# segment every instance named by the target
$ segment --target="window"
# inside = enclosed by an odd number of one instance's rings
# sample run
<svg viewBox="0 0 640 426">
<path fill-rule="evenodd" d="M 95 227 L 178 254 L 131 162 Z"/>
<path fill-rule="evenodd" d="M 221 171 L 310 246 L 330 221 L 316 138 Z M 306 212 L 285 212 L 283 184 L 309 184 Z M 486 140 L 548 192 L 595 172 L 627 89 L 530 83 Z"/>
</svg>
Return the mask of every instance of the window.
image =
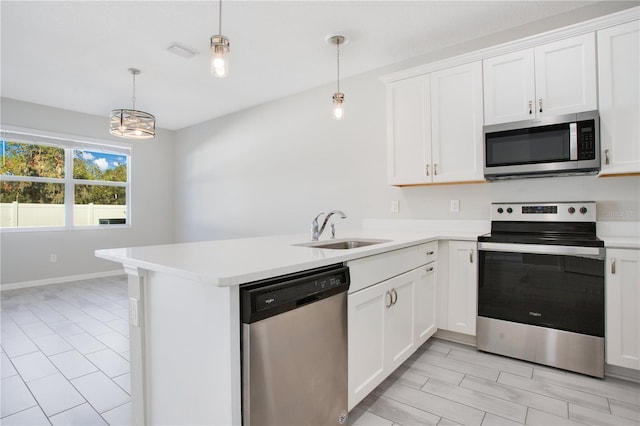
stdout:
<svg viewBox="0 0 640 426">
<path fill-rule="evenodd" d="M 129 223 L 129 207 L 130 181 L 129 176 L 130 148 L 11 132 L 3 132 L 0 140 L 2 151 L 2 162 L 0 166 L 0 229 L 73 228 L 110 225 L 125 225 Z"/>
</svg>

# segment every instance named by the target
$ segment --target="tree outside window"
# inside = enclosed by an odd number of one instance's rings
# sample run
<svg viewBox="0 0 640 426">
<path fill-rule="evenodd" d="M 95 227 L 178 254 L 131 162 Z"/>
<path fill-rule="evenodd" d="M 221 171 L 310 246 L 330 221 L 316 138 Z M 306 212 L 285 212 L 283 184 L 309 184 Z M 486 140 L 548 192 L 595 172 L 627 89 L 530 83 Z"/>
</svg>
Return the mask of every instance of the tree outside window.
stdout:
<svg viewBox="0 0 640 426">
<path fill-rule="evenodd" d="M 129 155 L 124 152 L 111 152 L 107 149 L 79 149 L 67 144 L 46 144 L 7 140 L 0 140 L 2 147 L 2 162 L 0 166 L 0 228 L 63 227 L 90 226 L 104 224 L 123 224 L 128 222 L 127 201 Z"/>
</svg>

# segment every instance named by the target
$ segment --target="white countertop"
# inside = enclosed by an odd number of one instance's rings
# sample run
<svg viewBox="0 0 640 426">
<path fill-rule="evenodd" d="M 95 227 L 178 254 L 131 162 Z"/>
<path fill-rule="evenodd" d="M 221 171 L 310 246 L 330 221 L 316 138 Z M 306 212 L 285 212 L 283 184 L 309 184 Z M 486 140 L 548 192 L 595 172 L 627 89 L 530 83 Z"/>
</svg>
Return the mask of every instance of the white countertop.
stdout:
<svg viewBox="0 0 640 426">
<path fill-rule="evenodd" d="M 350 239 L 383 239 L 392 241 L 348 250 L 337 250 L 295 246 L 293 244 L 310 243 L 309 234 L 302 234 L 223 240 L 127 248 L 96 250 L 96 257 L 120 263 L 127 267 L 133 267 L 164 273 L 219 286 L 232 286 L 281 275 L 347 261 L 440 239 L 450 239 L 474 241 L 480 233 L 465 231 L 415 231 L 361 230 L 352 232 L 342 231 L 339 240 Z"/>
<path fill-rule="evenodd" d="M 489 221 L 455 221 L 387 220 L 365 219 L 364 230 L 342 231 L 339 240 L 352 239 L 384 239 L 388 242 L 347 250 L 335 250 L 296 246 L 298 244 L 310 242 L 309 233 L 299 234 L 198 242 L 152 246 L 97 250 L 95 256 L 131 267 L 166 273 L 219 286 L 232 286 L 267 278 L 352 260 L 437 240 L 460 240 L 475 241 L 479 235 L 489 232 Z M 640 238 L 636 237 L 639 228 L 638 223 L 616 223 L 598 222 L 598 236 L 605 241 L 605 247 L 640 249 Z"/>
</svg>

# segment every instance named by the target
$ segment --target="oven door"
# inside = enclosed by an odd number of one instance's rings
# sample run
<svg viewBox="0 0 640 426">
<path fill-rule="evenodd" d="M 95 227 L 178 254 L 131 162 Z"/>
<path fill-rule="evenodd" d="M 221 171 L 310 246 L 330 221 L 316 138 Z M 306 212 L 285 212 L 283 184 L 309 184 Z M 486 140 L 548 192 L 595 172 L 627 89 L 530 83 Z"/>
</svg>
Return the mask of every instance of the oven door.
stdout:
<svg viewBox="0 0 640 426">
<path fill-rule="evenodd" d="M 506 321 L 543 327 L 593 336 L 604 337 L 604 249 L 595 247 L 581 247 L 527 244 L 513 244 L 482 242 L 478 244 L 479 258 L 478 316 Z"/>
</svg>

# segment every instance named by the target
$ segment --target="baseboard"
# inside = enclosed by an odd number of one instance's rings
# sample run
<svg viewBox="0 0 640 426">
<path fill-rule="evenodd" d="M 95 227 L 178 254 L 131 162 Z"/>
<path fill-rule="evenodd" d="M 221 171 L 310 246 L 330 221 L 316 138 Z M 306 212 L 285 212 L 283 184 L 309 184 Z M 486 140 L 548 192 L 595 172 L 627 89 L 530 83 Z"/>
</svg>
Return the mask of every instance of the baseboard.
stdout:
<svg viewBox="0 0 640 426">
<path fill-rule="evenodd" d="M 0 285 L 0 291 L 19 289 L 23 288 L 65 283 L 70 282 L 90 279 L 108 277 L 121 275 L 125 275 L 124 270 L 120 269 L 119 270 L 115 270 L 95 273 L 65 276 L 45 279 L 4 284 Z"/>
<path fill-rule="evenodd" d="M 607 364 L 605 366 L 605 375 L 611 377 L 617 378 L 638 383 L 640 383 L 640 371 L 632 369 L 611 365 Z"/>
<path fill-rule="evenodd" d="M 442 329 L 438 329 L 433 337 L 439 338 L 443 340 L 449 341 L 466 345 L 476 347 L 476 337 L 474 336 Z"/>
</svg>

